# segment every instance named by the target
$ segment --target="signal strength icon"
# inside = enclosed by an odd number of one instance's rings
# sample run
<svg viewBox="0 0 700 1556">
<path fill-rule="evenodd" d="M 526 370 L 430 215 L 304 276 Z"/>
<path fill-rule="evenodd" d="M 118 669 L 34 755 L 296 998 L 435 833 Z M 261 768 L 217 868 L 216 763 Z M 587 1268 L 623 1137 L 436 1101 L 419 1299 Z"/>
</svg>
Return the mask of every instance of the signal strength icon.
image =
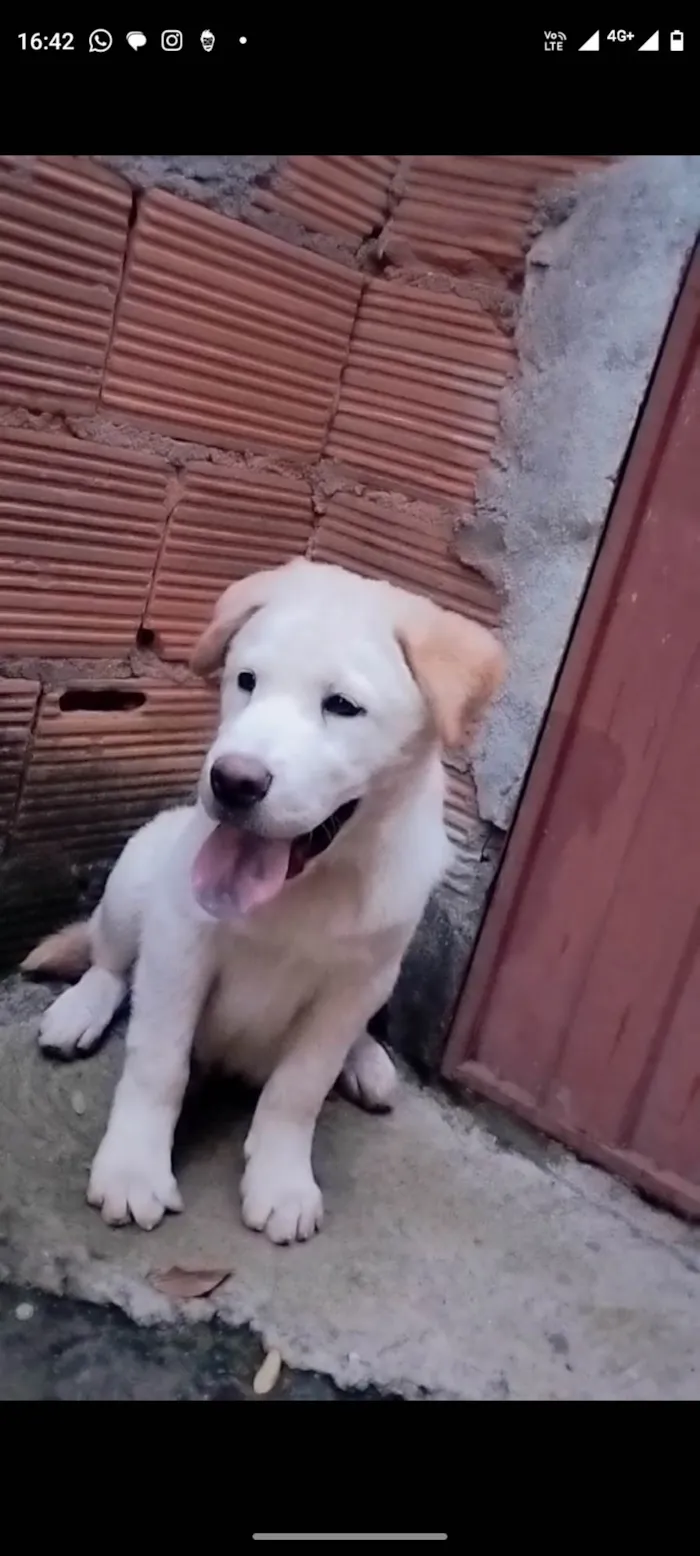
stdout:
<svg viewBox="0 0 700 1556">
<path fill-rule="evenodd" d="M 598 30 L 579 48 L 579 52 L 588 52 L 599 51 L 600 47 L 600 31 Z"/>
<path fill-rule="evenodd" d="M 641 52 L 654 52 L 659 51 L 660 45 L 659 39 L 660 35 L 658 29 L 650 37 L 645 43 L 641 45 L 638 51 Z"/>
</svg>

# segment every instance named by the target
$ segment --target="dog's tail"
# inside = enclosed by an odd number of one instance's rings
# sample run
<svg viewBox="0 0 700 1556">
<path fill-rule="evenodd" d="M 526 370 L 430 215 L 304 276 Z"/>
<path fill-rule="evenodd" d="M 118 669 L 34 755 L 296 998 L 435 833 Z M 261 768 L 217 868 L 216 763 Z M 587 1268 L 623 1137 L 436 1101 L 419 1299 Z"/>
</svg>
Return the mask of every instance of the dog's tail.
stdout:
<svg viewBox="0 0 700 1556">
<path fill-rule="evenodd" d="M 81 921 L 69 925 L 41 941 L 25 958 L 19 967 L 22 972 L 42 976 L 54 976 L 70 981 L 78 980 L 89 968 L 92 961 L 92 954 L 89 921 Z"/>
</svg>

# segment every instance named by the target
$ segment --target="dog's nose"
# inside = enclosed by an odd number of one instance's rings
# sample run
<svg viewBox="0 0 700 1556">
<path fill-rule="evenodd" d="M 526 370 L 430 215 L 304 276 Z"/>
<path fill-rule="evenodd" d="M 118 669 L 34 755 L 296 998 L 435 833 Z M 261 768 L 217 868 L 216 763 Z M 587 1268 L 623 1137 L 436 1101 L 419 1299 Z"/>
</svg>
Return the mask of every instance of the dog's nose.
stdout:
<svg viewBox="0 0 700 1556">
<path fill-rule="evenodd" d="M 272 782 L 272 775 L 260 762 L 253 758 L 229 756 L 220 758 L 213 763 L 210 773 L 210 784 L 213 797 L 223 810 L 241 811 L 250 809 L 265 797 Z"/>
</svg>

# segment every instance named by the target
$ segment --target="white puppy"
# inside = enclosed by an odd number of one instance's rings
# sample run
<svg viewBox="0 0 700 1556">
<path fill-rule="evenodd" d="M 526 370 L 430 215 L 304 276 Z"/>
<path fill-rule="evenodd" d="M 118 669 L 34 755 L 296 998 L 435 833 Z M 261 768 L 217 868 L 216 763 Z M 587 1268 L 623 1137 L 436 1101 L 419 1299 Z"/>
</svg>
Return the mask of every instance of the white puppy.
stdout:
<svg viewBox="0 0 700 1556">
<path fill-rule="evenodd" d="M 336 567 L 299 560 L 234 584 L 224 593 L 192 659 L 198 674 L 222 673 L 220 729 L 204 763 L 196 805 L 162 813 L 128 841 L 89 924 L 71 926 L 30 953 L 23 970 L 85 975 L 48 1009 L 40 1035 L 41 1048 L 68 1057 L 92 1048 L 126 996 L 128 972 L 135 966 L 125 1062 L 105 1134 L 92 1166 L 88 1197 L 110 1224 L 133 1220 L 148 1230 L 182 1204 L 171 1163 L 173 1139 L 194 1054 L 263 1086 L 245 1145 L 242 1208 L 244 1222 L 281 1243 L 310 1237 L 322 1221 L 322 1198 L 312 1170 L 312 1137 L 322 1103 L 341 1074 L 350 1093 L 369 1106 L 386 1103 L 395 1075 L 389 1056 L 366 1032 L 367 1022 L 392 992 L 405 951 L 447 862 L 441 747 L 458 745 L 503 678 L 504 653 L 485 628 L 387 584 L 369 581 Z"/>
</svg>

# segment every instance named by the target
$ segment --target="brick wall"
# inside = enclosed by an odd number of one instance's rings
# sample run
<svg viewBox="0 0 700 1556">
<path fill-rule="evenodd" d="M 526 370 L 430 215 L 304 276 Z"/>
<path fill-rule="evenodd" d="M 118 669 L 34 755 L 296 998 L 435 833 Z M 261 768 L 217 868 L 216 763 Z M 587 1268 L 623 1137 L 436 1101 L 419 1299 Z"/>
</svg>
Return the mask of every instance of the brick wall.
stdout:
<svg viewBox="0 0 700 1556">
<path fill-rule="evenodd" d="M 93 896 L 99 875 L 126 835 L 164 803 L 190 792 L 215 716 L 214 698 L 186 672 L 187 655 L 216 595 L 233 578 L 301 553 L 390 578 L 493 624 L 499 607 L 487 569 L 459 561 L 453 542 L 496 434 L 500 393 L 515 364 L 512 330 L 533 213 L 540 188 L 607 159 L 586 157 L 286 157 L 252 183 L 237 219 L 160 188 L 140 189 L 99 164 L 72 157 L 0 158 L 0 883 L 5 907 L 0 956 L 11 963 L 43 929 Z M 451 767 L 448 821 L 458 851 L 448 891 L 463 892 L 473 849 L 475 807 L 467 761 Z"/>
</svg>

